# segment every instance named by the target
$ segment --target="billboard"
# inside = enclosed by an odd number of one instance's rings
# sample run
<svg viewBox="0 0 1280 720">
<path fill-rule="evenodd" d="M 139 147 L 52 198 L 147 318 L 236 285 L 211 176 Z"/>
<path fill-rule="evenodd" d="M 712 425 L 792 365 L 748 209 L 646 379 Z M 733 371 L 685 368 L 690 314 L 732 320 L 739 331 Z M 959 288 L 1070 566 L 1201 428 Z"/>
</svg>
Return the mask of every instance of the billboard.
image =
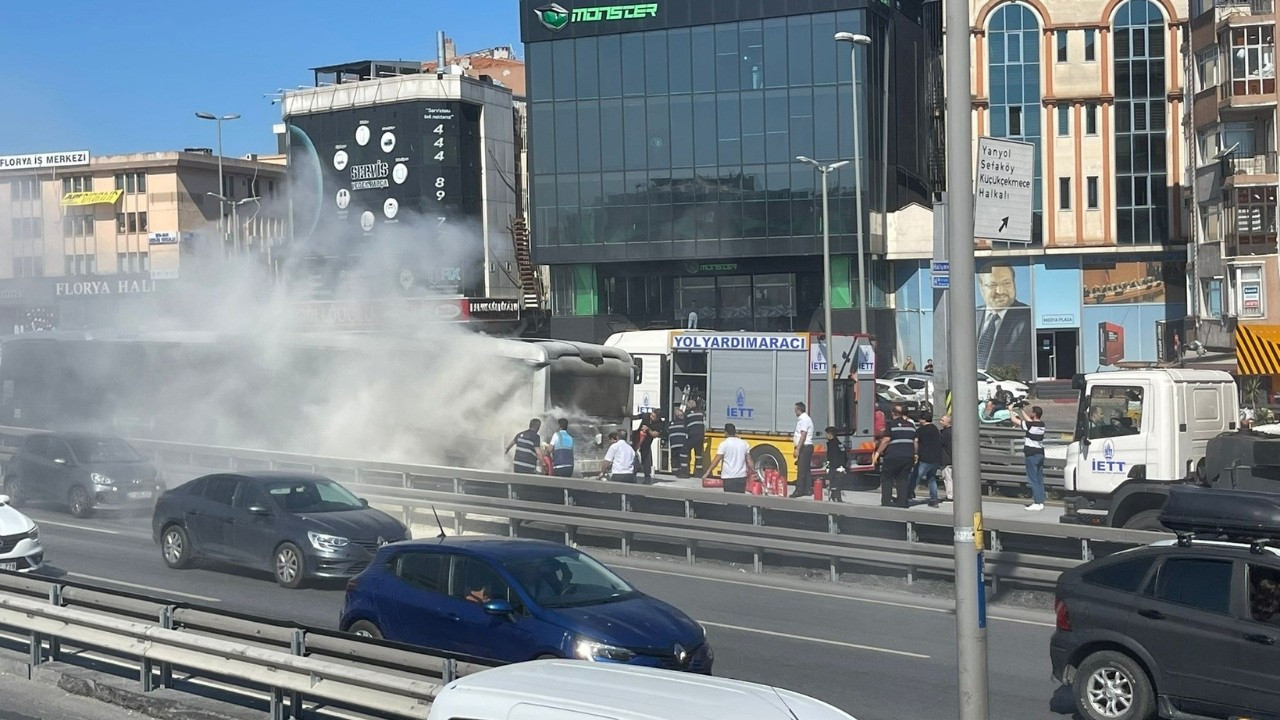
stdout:
<svg viewBox="0 0 1280 720">
<path fill-rule="evenodd" d="M 37 153 L 14 155 L 0 155 L 0 170 L 27 170 L 73 166 L 86 165 L 90 164 L 90 152 L 86 150 L 76 151 Z"/>
<path fill-rule="evenodd" d="M 386 274 L 386 287 L 407 294 L 425 292 L 473 295 L 483 294 L 483 237 L 478 229 L 483 208 L 481 106 L 461 101 L 416 100 L 288 117 L 295 239 L 304 254 L 333 259 L 348 269 L 373 248 L 395 258 L 381 258 L 376 272 Z"/>
</svg>

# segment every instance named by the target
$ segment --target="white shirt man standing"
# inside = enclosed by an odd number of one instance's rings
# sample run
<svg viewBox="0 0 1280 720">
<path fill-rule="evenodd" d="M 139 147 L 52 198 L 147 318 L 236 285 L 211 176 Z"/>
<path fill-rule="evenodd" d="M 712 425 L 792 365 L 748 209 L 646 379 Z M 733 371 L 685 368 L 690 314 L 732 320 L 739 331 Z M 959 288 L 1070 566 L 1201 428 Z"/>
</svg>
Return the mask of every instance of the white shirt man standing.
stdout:
<svg viewBox="0 0 1280 720">
<path fill-rule="evenodd" d="M 714 472 L 716 468 L 722 466 L 722 488 L 725 492 L 745 493 L 748 476 L 755 473 L 748 443 L 736 436 L 736 426 L 732 423 L 726 423 L 725 428 L 726 437 L 719 444 L 716 456 L 703 475 L 704 480 Z"/>
<path fill-rule="evenodd" d="M 617 431 L 609 433 L 609 439 L 612 443 L 606 452 L 604 465 L 600 474 L 602 481 L 608 473 L 610 480 L 615 482 L 634 483 L 636 479 L 635 472 L 635 465 L 636 453 L 629 443 L 621 439 L 623 435 Z"/>
<path fill-rule="evenodd" d="M 794 407 L 797 421 L 793 437 L 794 448 L 793 453 L 797 467 L 795 489 L 791 496 L 794 498 L 812 495 L 813 485 L 810 472 L 814 445 L 814 426 L 811 418 L 807 412 L 805 403 L 797 402 Z"/>
</svg>

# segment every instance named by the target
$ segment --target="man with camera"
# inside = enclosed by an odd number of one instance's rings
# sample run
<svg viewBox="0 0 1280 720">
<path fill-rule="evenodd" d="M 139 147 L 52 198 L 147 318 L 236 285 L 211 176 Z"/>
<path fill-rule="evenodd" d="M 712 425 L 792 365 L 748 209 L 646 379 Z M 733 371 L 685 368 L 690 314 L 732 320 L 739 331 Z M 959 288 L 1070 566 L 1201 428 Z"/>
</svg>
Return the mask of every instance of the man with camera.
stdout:
<svg viewBox="0 0 1280 720">
<path fill-rule="evenodd" d="M 1044 463 L 1045 459 L 1044 442 L 1046 431 L 1045 425 L 1042 419 L 1043 411 L 1040 406 L 1026 407 L 1027 403 L 1023 400 L 1013 404 L 1011 418 L 1014 423 L 1025 430 L 1024 445 L 1025 466 L 1032 493 L 1032 503 L 1024 508 L 1032 512 L 1042 511 L 1045 506 Z"/>
</svg>

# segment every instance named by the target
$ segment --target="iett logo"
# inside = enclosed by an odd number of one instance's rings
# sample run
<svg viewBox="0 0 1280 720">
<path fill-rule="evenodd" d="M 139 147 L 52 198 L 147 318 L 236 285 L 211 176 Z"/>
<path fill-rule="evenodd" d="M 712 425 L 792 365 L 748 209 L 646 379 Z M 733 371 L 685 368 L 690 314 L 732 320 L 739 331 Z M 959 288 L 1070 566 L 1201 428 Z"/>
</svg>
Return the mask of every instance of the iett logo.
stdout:
<svg viewBox="0 0 1280 720">
<path fill-rule="evenodd" d="M 554 31 L 561 31 L 570 21 L 570 14 L 568 10 L 556 3 L 552 3 L 538 8 L 535 11 L 538 19 L 545 28 Z"/>
</svg>

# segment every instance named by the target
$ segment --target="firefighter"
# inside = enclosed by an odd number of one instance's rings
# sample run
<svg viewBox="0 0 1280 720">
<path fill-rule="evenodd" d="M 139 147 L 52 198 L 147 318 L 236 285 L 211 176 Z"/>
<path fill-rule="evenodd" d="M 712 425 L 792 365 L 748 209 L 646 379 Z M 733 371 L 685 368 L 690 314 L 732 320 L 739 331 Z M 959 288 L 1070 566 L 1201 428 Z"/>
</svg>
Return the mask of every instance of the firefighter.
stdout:
<svg viewBox="0 0 1280 720">
<path fill-rule="evenodd" d="M 688 436 L 688 446 L 690 453 L 696 453 L 696 466 L 694 471 L 699 477 L 705 471 L 707 458 L 706 459 L 705 439 L 706 421 L 701 399 L 692 399 L 689 404 L 685 417 L 685 425 Z"/>
<path fill-rule="evenodd" d="M 666 437 L 670 452 L 672 469 L 677 478 L 689 478 L 688 436 L 685 424 L 684 412 L 676 407 L 672 418 L 668 424 L 666 432 Z"/>
</svg>

